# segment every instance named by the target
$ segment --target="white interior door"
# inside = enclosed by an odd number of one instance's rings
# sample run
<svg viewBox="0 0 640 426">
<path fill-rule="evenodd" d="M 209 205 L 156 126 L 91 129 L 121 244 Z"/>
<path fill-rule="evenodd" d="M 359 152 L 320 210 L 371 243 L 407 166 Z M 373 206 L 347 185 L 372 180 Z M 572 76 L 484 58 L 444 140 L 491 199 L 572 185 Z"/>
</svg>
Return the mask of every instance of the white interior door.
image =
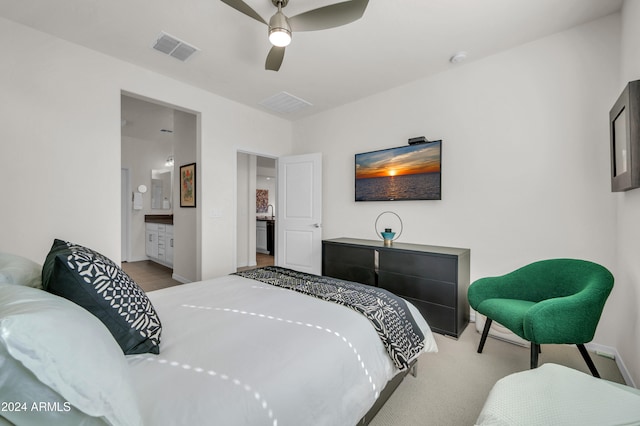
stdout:
<svg viewBox="0 0 640 426">
<path fill-rule="evenodd" d="M 278 207 L 276 256 L 275 261 L 276 265 L 300 271 L 320 275 L 321 268 L 322 230 L 321 226 L 322 206 L 322 158 L 320 153 L 301 155 L 278 158 L 278 188 L 277 201 Z"/>
</svg>

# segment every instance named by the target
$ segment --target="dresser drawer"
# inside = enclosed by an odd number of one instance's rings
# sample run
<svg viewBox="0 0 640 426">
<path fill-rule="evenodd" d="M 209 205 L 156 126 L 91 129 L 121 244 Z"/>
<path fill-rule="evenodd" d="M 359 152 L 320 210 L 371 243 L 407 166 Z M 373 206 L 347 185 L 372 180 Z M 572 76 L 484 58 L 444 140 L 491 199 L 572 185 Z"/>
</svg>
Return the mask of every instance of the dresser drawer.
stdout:
<svg viewBox="0 0 640 426">
<path fill-rule="evenodd" d="M 329 263 L 324 265 L 322 275 L 349 281 L 352 281 L 364 284 L 375 286 L 375 274 L 373 269 L 360 267 L 354 265 L 338 263 Z"/>
<path fill-rule="evenodd" d="M 436 281 L 457 282 L 457 259 L 454 257 L 433 255 L 418 253 L 413 253 L 405 251 L 380 250 L 379 257 L 379 267 L 382 272 L 382 270 L 399 274 L 421 277 L 427 277 Z"/>
<path fill-rule="evenodd" d="M 380 270 L 378 280 L 378 286 L 388 290 L 403 297 L 408 297 L 450 307 L 455 307 L 457 302 L 456 285 L 452 283 L 437 281 L 427 278 L 404 275 Z"/>
<path fill-rule="evenodd" d="M 360 267 L 374 269 L 374 252 L 372 249 L 349 246 L 329 244 L 325 244 L 323 247 L 323 262 L 328 265 L 335 263 L 347 265 L 354 265 Z"/>
<path fill-rule="evenodd" d="M 408 301 L 415 305 L 423 316 L 432 330 L 433 331 L 459 337 L 459 333 L 456 330 L 456 311 L 455 309 L 410 298 L 404 298 Z M 459 331 L 461 334 L 462 330 Z"/>
</svg>

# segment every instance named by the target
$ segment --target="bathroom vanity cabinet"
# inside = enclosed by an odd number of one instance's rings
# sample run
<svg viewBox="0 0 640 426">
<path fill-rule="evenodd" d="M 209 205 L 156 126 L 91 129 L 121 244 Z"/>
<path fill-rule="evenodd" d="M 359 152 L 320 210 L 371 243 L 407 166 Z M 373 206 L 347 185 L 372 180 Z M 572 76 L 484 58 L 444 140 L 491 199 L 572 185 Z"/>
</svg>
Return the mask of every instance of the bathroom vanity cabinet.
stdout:
<svg viewBox="0 0 640 426">
<path fill-rule="evenodd" d="M 151 260 L 171 268 L 173 267 L 173 247 L 174 247 L 172 215 L 146 215 L 145 218 L 145 224 L 146 230 L 145 235 L 146 239 L 145 243 L 146 253 L 147 257 Z M 170 220 L 165 217 L 170 216 Z"/>
</svg>

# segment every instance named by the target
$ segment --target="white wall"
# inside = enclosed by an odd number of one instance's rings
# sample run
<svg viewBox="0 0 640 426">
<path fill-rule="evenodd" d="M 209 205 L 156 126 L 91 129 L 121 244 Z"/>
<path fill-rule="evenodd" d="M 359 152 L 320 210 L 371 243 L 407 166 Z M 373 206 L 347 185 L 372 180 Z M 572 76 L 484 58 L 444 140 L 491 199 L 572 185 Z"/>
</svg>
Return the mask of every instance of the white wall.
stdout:
<svg viewBox="0 0 640 426">
<path fill-rule="evenodd" d="M 180 166 L 196 162 L 196 177 L 199 178 L 200 171 L 197 162 L 197 141 L 198 119 L 196 115 L 178 110 L 174 112 L 174 133 L 175 137 L 174 154 L 175 163 L 173 181 L 173 197 L 174 231 L 173 235 L 174 243 L 173 274 L 174 278 L 182 282 L 192 282 L 198 280 L 199 263 L 198 252 L 198 225 L 197 210 L 193 208 L 186 208 L 180 207 Z M 196 203 L 202 194 L 201 188 L 196 186 Z"/>
<path fill-rule="evenodd" d="M 616 194 L 617 208 L 616 232 L 617 240 L 616 254 L 618 259 L 616 279 L 616 309 L 611 311 L 611 315 L 615 317 L 618 328 L 611 331 L 618 349 L 636 385 L 640 385 L 640 316 L 639 312 L 640 302 L 640 225 L 640 189 L 635 189 L 627 192 Z M 638 24 L 640 20 L 640 0 L 626 0 L 623 7 L 622 16 L 622 58 L 621 77 L 614 93 L 611 98 L 611 106 L 627 82 L 640 79 L 640 28 Z"/>
<path fill-rule="evenodd" d="M 609 168 L 608 113 L 618 89 L 620 15 L 614 15 L 478 61 L 452 66 L 451 70 L 294 123 L 295 153 L 322 151 L 324 160 L 323 195 L 323 238 L 352 237 L 375 239 L 374 220 L 384 210 L 397 211 L 404 223 L 403 242 L 471 248 L 471 280 L 490 275 L 501 274 L 535 260 L 554 257 L 573 257 L 594 260 L 615 271 L 615 197 L 610 191 Z M 442 201 L 354 202 L 354 153 L 405 145 L 408 138 L 422 135 L 432 140 L 443 139 Z M 608 303 L 595 340 L 604 345 L 614 346 L 616 330 L 622 326 L 616 303 Z"/>
<path fill-rule="evenodd" d="M 63 238 L 91 247 L 114 259 L 120 258 L 120 98 L 122 90 L 200 113 L 198 160 L 198 207 L 195 214 L 201 258 L 197 260 L 196 279 L 226 274 L 235 270 L 236 194 L 235 182 L 237 141 L 243 141 L 247 149 L 279 155 L 291 153 L 290 132 L 290 123 L 169 78 L 0 18 L 0 50 L 4 53 L 0 71 L 0 121 L 0 145 L 2 149 L 3 166 L 0 170 L 0 192 L 3 200 L 0 227 L 0 250 L 14 252 L 40 262 L 44 260 L 54 237 Z"/>
</svg>

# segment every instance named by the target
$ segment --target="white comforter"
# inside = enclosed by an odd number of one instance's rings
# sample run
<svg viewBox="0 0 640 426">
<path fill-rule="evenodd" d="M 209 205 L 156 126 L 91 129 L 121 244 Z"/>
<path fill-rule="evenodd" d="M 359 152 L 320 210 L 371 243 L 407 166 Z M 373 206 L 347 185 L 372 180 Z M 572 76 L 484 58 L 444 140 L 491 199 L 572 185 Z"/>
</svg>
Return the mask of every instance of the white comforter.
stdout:
<svg viewBox="0 0 640 426">
<path fill-rule="evenodd" d="M 328 425 L 355 425 L 374 403 L 385 384 L 398 373 L 372 326 L 366 318 L 348 308 L 291 291 L 237 276 L 224 277 L 150 292 L 149 296 L 162 321 L 163 330 L 159 357 L 149 354 L 128 357 L 145 425 L 267 425 L 271 426 Z M 425 336 L 425 352 L 436 352 L 437 348 L 429 327 L 415 308 L 409 306 Z"/>
</svg>

